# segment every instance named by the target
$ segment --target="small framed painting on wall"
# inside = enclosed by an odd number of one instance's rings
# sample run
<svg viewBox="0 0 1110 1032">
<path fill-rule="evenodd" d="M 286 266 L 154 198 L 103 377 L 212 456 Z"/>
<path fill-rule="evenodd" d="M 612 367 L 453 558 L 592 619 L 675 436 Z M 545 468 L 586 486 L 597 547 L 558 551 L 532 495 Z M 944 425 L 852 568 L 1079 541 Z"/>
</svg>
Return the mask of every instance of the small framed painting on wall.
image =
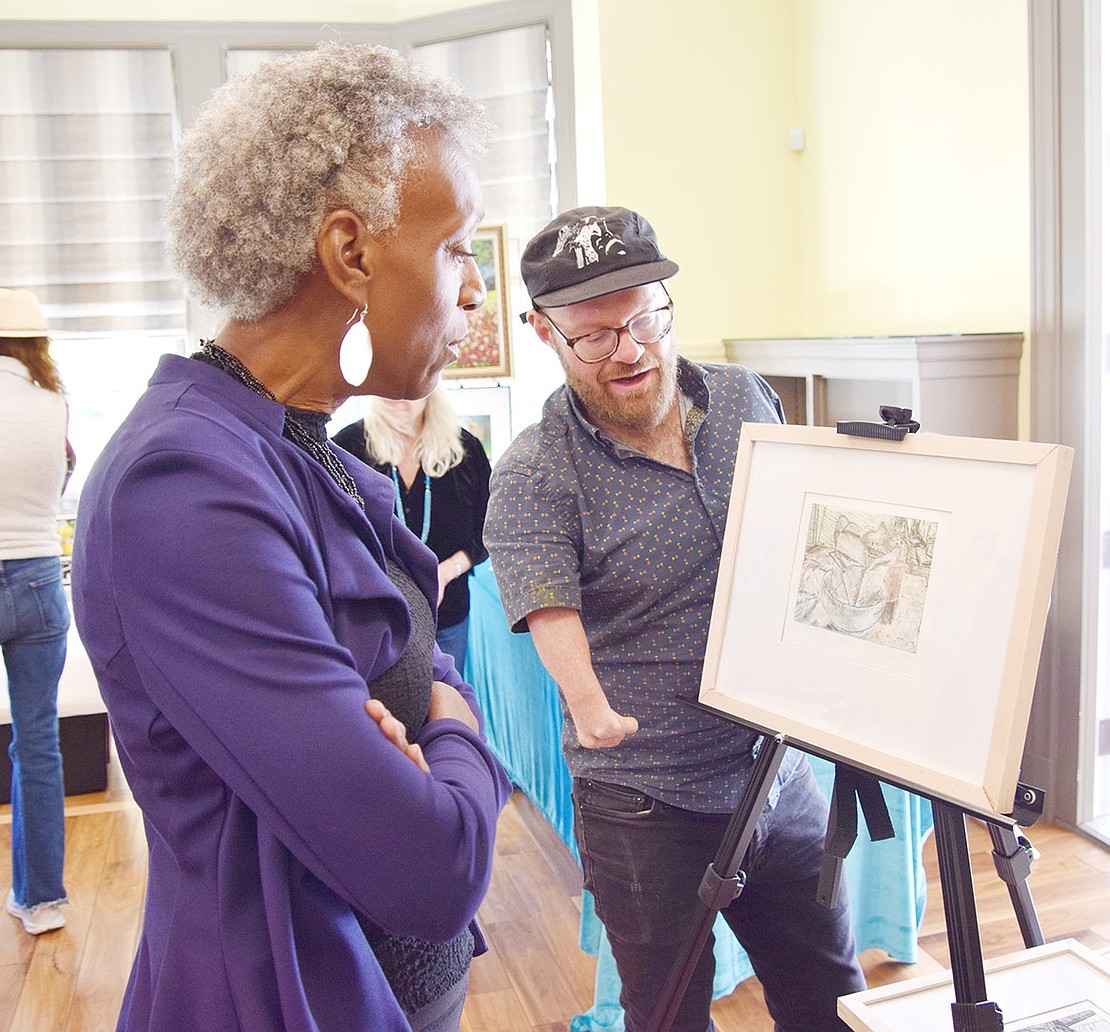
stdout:
<svg viewBox="0 0 1110 1032">
<path fill-rule="evenodd" d="M 511 441 L 511 408 L 510 389 L 505 385 L 448 388 L 448 395 L 459 416 L 460 425 L 479 439 L 491 463 L 495 462 Z"/>
<path fill-rule="evenodd" d="M 460 347 L 457 360 L 443 371 L 443 377 L 450 378 L 504 377 L 511 375 L 509 292 L 506 270 L 506 231 L 503 225 L 479 226 L 472 238 L 472 249 L 486 288 L 486 298 L 481 308 L 468 314 L 470 334 Z"/>
</svg>

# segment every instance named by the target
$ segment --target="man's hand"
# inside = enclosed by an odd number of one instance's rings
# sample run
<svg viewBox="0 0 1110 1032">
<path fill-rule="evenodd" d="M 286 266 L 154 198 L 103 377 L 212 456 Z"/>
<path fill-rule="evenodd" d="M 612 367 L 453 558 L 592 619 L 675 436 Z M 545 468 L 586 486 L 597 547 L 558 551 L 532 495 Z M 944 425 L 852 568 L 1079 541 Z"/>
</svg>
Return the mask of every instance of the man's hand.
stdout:
<svg viewBox="0 0 1110 1032">
<path fill-rule="evenodd" d="M 377 724 L 388 740 L 402 752 L 422 771 L 430 773 L 430 768 L 424 758 L 420 746 L 407 741 L 405 725 L 392 715 L 380 700 L 372 698 L 363 703 L 367 713 Z"/>
<path fill-rule="evenodd" d="M 464 698 L 456 689 L 444 682 L 433 680 L 429 713 L 429 720 L 452 718 L 461 721 L 477 733 L 479 729 L 477 718 Z"/>
<path fill-rule="evenodd" d="M 638 732 L 638 723 L 635 718 L 619 714 L 611 708 L 602 695 L 600 705 L 590 706 L 588 710 L 583 712 L 571 707 L 571 716 L 574 722 L 579 742 L 585 748 L 591 749 L 616 747 L 627 737 Z"/>
</svg>

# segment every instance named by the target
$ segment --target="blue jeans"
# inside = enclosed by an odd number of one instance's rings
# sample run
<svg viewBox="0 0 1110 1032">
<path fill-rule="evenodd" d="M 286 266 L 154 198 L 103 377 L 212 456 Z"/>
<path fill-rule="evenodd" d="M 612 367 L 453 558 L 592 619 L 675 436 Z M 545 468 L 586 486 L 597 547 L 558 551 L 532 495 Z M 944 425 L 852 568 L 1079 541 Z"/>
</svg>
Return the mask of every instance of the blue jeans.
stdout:
<svg viewBox="0 0 1110 1032">
<path fill-rule="evenodd" d="M 786 753 L 742 866 L 746 879 L 742 894 L 721 912 L 746 952 L 761 983 L 776 1032 L 843 1032 L 847 1028 L 836 1015 L 836 997 L 867 988 L 856 958 L 846 892 L 830 910 L 815 901 L 827 820 L 827 804 L 803 755 L 791 749 Z M 703 909 L 698 896 L 698 885 L 724 839 L 730 815 L 702 814 L 675 808 L 635 790 L 580 777 L 574 781 L 575 829 L 587 888 L 593 893 L 596 911 L 606 930 L 621 979 L 626 1032 L 645 1030 L 687 936 Z M 714 963 L 711 931 L 672 1026 L 673 1032 L 706 1032 L 713 1028 L 710 1017 Z"/>
<path fill-rule="evenodd" d="M 467 653 L 469 615 L 461 621 L 451 626 L 438 629 L 436 636 L 436 642 L 442 652 L 449 654 L 453 657 L 456 669 L 461 677 Z"/>
<path fill-rule="evenodd" d="M 0 643 L 6 668 L 12 718 L 12 742 L 9 749 L 12 768 L 12 887 L 16 903 L 29 907 L 60 901 L 66 898 L 63 882 L 64 832 L 64 793 L 61 755 L 58 738 L 57 697 L 59 680 L 64 666 L 70 617 L 63 589 L 60 561 L 57 557 L 0 560 Z"/>
</svg>

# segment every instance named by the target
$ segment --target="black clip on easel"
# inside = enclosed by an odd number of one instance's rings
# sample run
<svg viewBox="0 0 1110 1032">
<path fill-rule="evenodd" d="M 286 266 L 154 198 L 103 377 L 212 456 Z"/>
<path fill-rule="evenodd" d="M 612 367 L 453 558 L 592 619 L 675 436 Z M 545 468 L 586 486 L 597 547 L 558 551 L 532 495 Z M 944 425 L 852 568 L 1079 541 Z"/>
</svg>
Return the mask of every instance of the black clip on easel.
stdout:
<svg viewBox="0 0 1110 1032">
<path fill-rule="evenodd" d="M 883 405 L 878 408 L 882 422 L 852 421 L 838 421 L 836 425 L 837 433 L 866 438 L 901 441 L 909 433 L 916 433 L 920 428 L 920 424 L 912 419 L 912 410 Z"/>
</svg>

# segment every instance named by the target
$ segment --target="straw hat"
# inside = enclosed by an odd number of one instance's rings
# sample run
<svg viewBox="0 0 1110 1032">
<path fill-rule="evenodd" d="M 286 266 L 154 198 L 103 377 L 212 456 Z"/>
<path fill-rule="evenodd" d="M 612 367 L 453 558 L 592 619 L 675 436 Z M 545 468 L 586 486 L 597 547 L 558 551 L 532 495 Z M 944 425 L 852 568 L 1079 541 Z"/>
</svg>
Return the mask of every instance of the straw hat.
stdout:
<svg viewBox="0 0 1110 1032">
<path fill-rule="evenodd" d="M 0 337 L 9 338 L 28 338 L 47 337 L 48 333 L 42 313 L 35 295 L 29 290 L 0 288 Z"/>
</svg>

